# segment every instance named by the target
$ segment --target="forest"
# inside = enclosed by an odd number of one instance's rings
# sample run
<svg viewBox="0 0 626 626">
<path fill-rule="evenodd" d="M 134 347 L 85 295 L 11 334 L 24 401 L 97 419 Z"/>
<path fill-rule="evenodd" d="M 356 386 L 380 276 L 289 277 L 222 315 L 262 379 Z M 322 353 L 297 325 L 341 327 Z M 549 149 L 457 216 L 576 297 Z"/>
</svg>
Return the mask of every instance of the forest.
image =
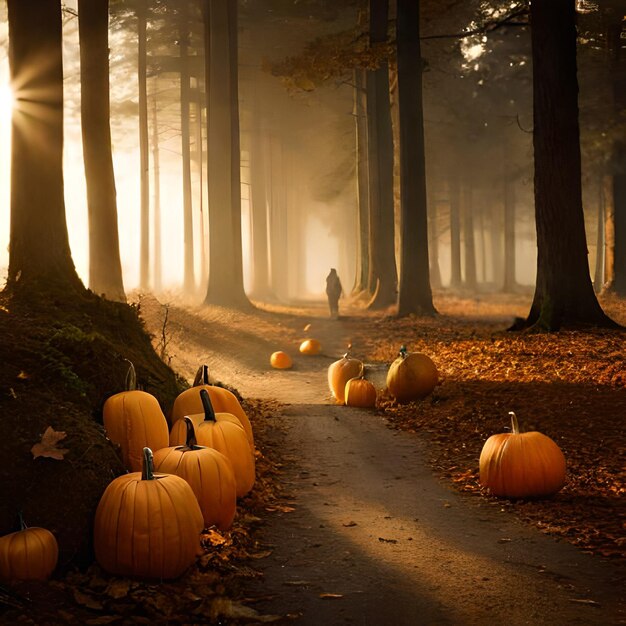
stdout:
<svg viewBox="0 0 626 626">
<path fill-rule="evenodd" d="M 0 623 L 53 624 L 508 624 L 623 624 L 626 540 L 624 456 L 626 281 L 626 0 L 0 0 L 0 425 Z"/>
</svg>

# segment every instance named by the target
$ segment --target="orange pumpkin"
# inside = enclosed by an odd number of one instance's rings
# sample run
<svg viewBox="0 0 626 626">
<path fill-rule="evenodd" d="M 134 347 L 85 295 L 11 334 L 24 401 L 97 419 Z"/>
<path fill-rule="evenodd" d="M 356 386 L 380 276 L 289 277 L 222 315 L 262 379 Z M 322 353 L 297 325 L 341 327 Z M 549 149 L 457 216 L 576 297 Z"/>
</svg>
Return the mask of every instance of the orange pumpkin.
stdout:
<svg viewBox="0 0 626 626">
<path fill-rule="evenodd" d="M 271 354 L 270 363 L 273 368 L 280 369 L 288 369 L 292 367 L 293 363 L 291 357 L 286 353 L 282 351 L 277 351 Z"/>
<path fill-rule="evenodd" d="M 57 565 L 58 557 L 58 545 L 55 537 L 49 530 L 38 527 L 27 527 L 20 512 L 20 520 L 21 530 L 0 537 L 0 579 L 9 581 L 16 580 L 47 580 Z"/>
<path fill-rule="evenodd" d="M 300 353 L 307 355 L 318 355 L 321 351 L 321 345 L 319 341 L 315 339 L 310 338 L 303 341 L 300 345 L 299 349 Z"/>
<path fill-rule="evenodd" d="M 516 498 L 534 497 L 551 495 L 559 491 L 565 483 L 566 464 L 564 455 L 556 443 L 549 437 L 537 431 L 521 433 L 515 413 L 510 412 L 512 424 L 512 433 L 504 433 L 493 435 L 487 439 L 482 449 L 479 461 L 480 473 L 480 483 L 495 495 Z"/>
<path fill-rule="evenodd" d="M 214 449 L 197 445 L 193 423 L 188 416 L 181 421 L 186 424 L 187 434 L 184 446 L 164 448 L 154 453 L 154 463 L 155 471 L 179 476 L 188 482 L 197 498 L 206 526 L 216 525 L 220 530 L 227 530 L 232 524 L 236 510 L 236 484 L 231 463 L 224 455 Z"/>
<path fill-rule="evenodd" d="M 387 374 L 387 388 L 400 404 L 423 398 L 433 391 L 438 381 L 438 372 L 434 362 L 424 353 L 408 353 L 403 345 L 400 350 L 400 355 L 391 365 Z"/>
<path fill-rule="evenodd" d="M 363 365 L 361 361 L 350 357 L 348 352 L 341 359 L 331 364 L 328 369 L 328 380 L 329 388 L 334 398 L 341 404 L 345 404 L 345 391 L 346 383 L 351 379 L 359 376 L 362 370 Z"/>
<path fill-rule="evenodd" d="M 145 447 L 142 472 L 129 473 L 118 477 L 108 485 L 97 507 L 94 528 L 94 548 L 97 561 L 106 572 L 123 576 L 136 576 L 160 579 L 169 579 L 178 577 L 192 564 L 200 550 L 200 534 L 204 527 L 204 519 L 192 488 L 185 480 L 172 474 L 153 475 L 153 452 Z"/>
<path fill-rule="evenodd" d="M 103 407 L 103 421 L 107 436 L 115 443 L 120 445 L 124 466 L 131 471 L 141 471 L 143 460 L 143 448 L 148 447 L 155 450 L 168 446 L 169 436 L 167 422 L 158 401 L 153 395 L 136 389 L 136 374 L 134 366 L 131 362 L 126 380 L 127 391 L 116 394 L 107 399 Z"/>
<path fill-rule="evenodd" d="M 375 406 L 377 394 L 375 386 L 369 381 L 364 378 L 362 373 L 361 376 L 350 379 L 346 384 L 345 389 L 345 404 L 348 406 L 364 408 L 370 408 Z"/>
<path fill-rule="evenodd" d="M 232 421 L 224 418 L 219 419 L 212 406 L 209 395 L 206 390 L 200 390 L 201 398 L 204 409 L 204 418 L 196 427 L 196 436 L 198 444 L 216 449 L 227 457 L 231 462 L 236 483 L 237 497 L 245 496 L 253 487 L 255 480 L 255 463 L 254 454 L 250 447 L 243 428 Z M 190 416 L 193 422 L 195 416 Z M 224 416 L 228 414 L 220 414 Z"/>
<path fill-rule="evenodd" d="M 239 419 L 245 431 L 252 446 L 254 446 L 253 430 L 250 422 L 237 397 L 229 390 L 209 383 L 208 366 L 202 365 L 198 370 L 192 387 L 178 395 L 173 406 L 171 416 L 172 425 L 185 416 L 196 414 L 203 414 L 203 409 L 199 394 L 199 389 L 206 389 L 210 396 L 215 412 L 221 412 L 230 413 Z"/>
</svg>

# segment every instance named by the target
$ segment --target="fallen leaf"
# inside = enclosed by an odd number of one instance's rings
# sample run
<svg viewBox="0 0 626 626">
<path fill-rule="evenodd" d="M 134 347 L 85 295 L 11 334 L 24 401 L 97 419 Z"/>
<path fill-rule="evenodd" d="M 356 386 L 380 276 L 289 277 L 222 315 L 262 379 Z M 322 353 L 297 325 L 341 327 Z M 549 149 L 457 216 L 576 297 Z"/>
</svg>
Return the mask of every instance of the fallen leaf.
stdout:
<svg viewBox="0 0 626 626">
<path fill-rule="evenodd" d="M 44 457 L 53 458 L 59 460 L 63 460 L 65 454 L 70 450 L 57 447 L 58 442 L 66 437 L 66 433 L 61 431 L 55 431 L 50 425 L 48 427 L 42 436 L 41 441 L 33 445 L 31 451 L 33 458 Z"/>
<path fill-rule="evenodd" d="M 357 526 L 357 523 L 353 521 L 352 521 L 342 524 L 344 527 L 352 527 Z"/>
<path fill-rule="evenodd" d="M 31 376 L 22 370 L 17 376 L 18 379 L 22 380 L 26 380 L 30 378 L 30 377 Z"/>
<path fill-rule="evenodd" d="M 319 597 L 325 599 L 334 599 L 343 598 L 343 594 L 329 593 L 323 593 L 319 594 Z"/>
<path fill-rule="evenodd" d="M 276 622 L 282 618 L 277 615 L 262 615 L 257 611 L 244 605 L 234 602 L 228 598 L 222 597 L 217 597 L 211 602 L 210 616 L 216 623 L 220 617 L 224 617 L 234 619 L 245 619 L 254 620 L 254 622 L 267 623 Z"/>
<path fill-rule="evenodd" d="M 568 601 L 575 603 L 587 605 L 596 607 L 600 607 L 601 606 L 598 602 L 591 599 L 571 599 Z"/>
<path fill-rule="evenodd" d="M 214 546 L 222 545 L 226 543 L 226 538 L 218 532 L 212 529 L 203 535 L 203 539 L 209 543 Z"/>
<path fill-rule="evenodd" d="M 87 594 L 81 592 L 75 589 L 73 595 L 76 602 L 81 605 L 91 609 L 98 610 L 103 610 L 103 604 L 91 596 Z"/>
<path fill-rule="evenodd" d="M 396 544 L 399 542 L 395 539 L 389 539 L 381 537 L 380 537 L 377 539 L 381 542 Z"/>
<path fill-rule="evenodd" d="M 106 592 L 108 596 L 114 599 L 119 599 L 125 597 L 128 593 L 130 589 L 130 581 L 126 579 L 116 579 L 111 581 L 107 587 Z"/>
<path fill-rule="evenodd" d="M 272 554 L 272 550 L 265 550 L 267 551 L 256 552 L 258 553 L 249 554 L 250 558 L 259 559 L 265 558 Z"/>
</svg>

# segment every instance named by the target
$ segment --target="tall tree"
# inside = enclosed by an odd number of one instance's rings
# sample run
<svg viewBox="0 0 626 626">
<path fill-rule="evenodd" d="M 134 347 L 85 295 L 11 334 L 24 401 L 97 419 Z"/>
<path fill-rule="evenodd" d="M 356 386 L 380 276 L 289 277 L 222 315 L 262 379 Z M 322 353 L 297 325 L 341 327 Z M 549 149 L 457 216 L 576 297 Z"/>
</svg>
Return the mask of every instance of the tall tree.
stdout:
<svg viewBox="0 0 626 626">
<path fill-rule="evenodd" d="M 149 243 L 150 239 L 149 216 L 149 149 L 148 126 L 147 89 L 147 0 L 138 0 L 136 8 L 138 47 L 138 90 L 139 112 L 139 139 L 140 161 L 140 268 L 139 287 L 146 290 L 149 285 Z"/>
<path fill-rule="evenodd" d="M 195 289 L 194 264 L 194 238 L 192 202 L 191 165 L 190 136 L 190 84 L 189 41 L 190 37 L 188 3 L 186 0 L 181 3 L 178 17 L 179 25 L 180 85 L 181 140 L 183 201 L 184 249 L 184 290 L 186 294 L 192 294 Z"/>
<path fill-rule="evenodd" d="M 241 228 L 240 154 L 238 95 L 237 12 L 237 0 L 205 0 L 204 4 L 206 68 L 206 81 L 208 96 L 208 135 L 211 146 L 208 151 L 209 225 L 210 249 L 208 286 L 204 303 L 247 308 L 250 303 L 244 291 Z"/>
<path fill-rule="evenodd" d="M 550 331 L 579 324 L 610 326 L 615 325 L 601 309 L 592 286 L 588 263 L 581 189 L 581 163 L 578 120 L 575 7 L 575 0 L 534 0 L 531 4 L 531 20 L 533 75 L 535 217 L 536 221 L 538 256 L 535 294 L 528 317 L 523 325 Z"/>
<path fill-rule="evenodd" d="M 75 270 L 70 251 L 65 211 L 62 159 L 63 151 L 63 99 L 62 20 L 61 7 L 58 0 L 36 0 L 26 3 L 21 0 L 8 0 L 9 50 L 10 76 L 15 99 L 12 120 L 10 251 L 7 288 L 16 291 L 21 287 L 30 288 L 34 285 L 45 287 L 55 285 L 64 290 L 82 290 L 83 286 Z"/>
<path fill-rule="evenodd" d="M 112 300 L 126 301 L 123 282 L 119 245 L 116 193 L 112 154 L 110 122 L 108 25 L 108 0 L 78 0 L 78 16 L 80 48 L 81 104 L 81 122 L 89 223 L 89 287 L 96 293 Z"/>
<path fill-rule="evenodd" d="M 368 288 L 375 293 L 368 307 L 372 308 L 384 308 L 397 303 L 397 271 L 395 257 L 393 183 L 393 141 L 391 121 L 388 62 L 383 57 L 377 69 L 368 72 L 366 80 L 367 88 L 369 200 L 370 214 L 369 218 L 370 252 Z M 387 31 L 389 7 L 389 0 L 370 0 L 370 45 L 375 47 L 387 41 L 388 37 Z"/>
<path fill-rule="evenodd" d="M 429 272 L 428 227 L 425 158 L 422 92 L 422 63 L 420 41 L 419 0 L 397 0 L 396 35 L 397 44 L 399 133 L 400 137 L 400 202 L 401 224 L 400 249 L 400 277 L 398 297 L 398 316 L 417 315 L 432 315 L 436 312 L 433 303 Z"/>
</svg>

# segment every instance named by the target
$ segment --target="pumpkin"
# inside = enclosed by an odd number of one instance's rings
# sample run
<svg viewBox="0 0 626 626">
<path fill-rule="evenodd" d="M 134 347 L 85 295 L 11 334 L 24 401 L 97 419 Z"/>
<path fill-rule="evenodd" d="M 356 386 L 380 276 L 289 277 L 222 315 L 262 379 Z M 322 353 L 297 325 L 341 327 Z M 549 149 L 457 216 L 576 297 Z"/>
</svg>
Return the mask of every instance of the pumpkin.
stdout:
<svg viewBox="0 0 626 626">
<path fill-rule="evenodd" d="M 174 402 L 171 415 L 172 425 L 185 416 L 196 414 L 203 414 L 203 408 L 198 391 L 206 388 L 215 411 L 229 413 L 238 418 L 245 431 L 252 446 L 254 446 L 253 430 L 250 421 L 235 394 L 225 388 L 209 384 L 208 366 L 202 365 L 198 370 L 192 387 L 178 395 Z"/>
<path fill-rule="evenodd" d="M 108 485 L 97 506 L 94 528 L 94 547 L 96 559 L 102 568 L 109 573 L 124 576 L 135 576 L 159 579 L 171 579 L 180 576 L 194 561 L 200 550 L 200 534 L 204 527 L 203 515 L 192 488 L 184 479 L 172 474 L 154 475 L 153 470 L 153 453 L 147 446 L 143 451 L 143 462 L 142 471 L 119 476 Z"/>
<path fill-rule="evenodd" d="M 321 351 L 321 345 L 319 341 L 315 339 L 310 338 L 303 341 L 300 345 L 299 349 L 300 353 L 307 355 L 318 355 Z"/>
<path fill-rule="evenodd" d="M 58 546 L 56 538 L 49 530 L 38 527 L 27 527 L 20 512 L 19 516 L 21 530 L 0 537 L 0 579 L 9 581 L 14 580 L 47 580 L 57 565 L 58 557 Z"/>
<path fill-rule="evenodd" d="M 391 365 L 388 372 L 386 381 L 388 390 L 400 404 L 423 398 L 433 391 L 438 381 L 438 372 L 434 362 L 424 353 L 408 353 L 403 345 L 400 350 L 400 355 Z"/>
<path fill-rule="evenodd" d="M 367 408 L 375 406 L 377 394 L 375 386 L 369 381 L 365 379 L 362 370 L 360 376 L 348 380 L 345 386 L 344 396 L 346 405 L 354 407 Z"/>
<path fill-rule="evenodd" d="M 174 423 L 170 432 L 169 439 L 169 446 L 175 446 L 185 445 L 187 434 L 187 427 L 184 419 Z M 210 393 L 204 389 L 193 388 L 199 399 L 202 412 L 192 414 L 187 416 L 192 422 L 195 430 L 204 422 L 206 416 L 202 405 L 201 394 L 203 391 L 208 394 L 210 399 Z M 234 424 L 243 430 L 243 426 L 240 420 L 231 413 L 223 412 L 216 412 L 213 408 L 213 414 L 216 421 L 221 422 L 226 421 Z M 254 446 L 248 441 L 252 453 L 254 450 Z"/>
<path fill-rule="evenodd" d="M 329 388 L 334 398 L 341 404 L 345 404 L 345 391 L 346 383 L 351 379 L 360 376 L 363 364 L 360 360 L 350 357 L 347 352 L 341 359 L 332 363 L 328 368 L 328 380 Z"/>
<path fill-rule="evenodd" d="M 151 394 L 136 389 L 136 374 L 134 366 L 131 362 L 126 379 L 126 391 L 113 395 L 106 400 L 103 407 L 103 420 L 106 433 L 109 439 L 120 446 L 123 462 L 126 468 L 131 471 L 141 471 L 143 462 L 143 448 L 148 447 L 155 450 L 168 446 L 169 436 L 167 422 L 157 399 Z"/>
<path fill-rule="evenodd" d="M 270 363 L 273 368 L 280 369 L 288 369 L 292 367 L 293 363 L 291 357 L 286 353 L 282 351 L 277 351 L 271 354 Z"/>
<path fill-rule="evenodd" d="M 242 427 L 226 417 L 228 414 L 221 414 L 221 419 L 214 411 L 208 392 L 200 389 L 201 398 L 204 409 L 204 418 L 196 427 L 196 436 L 198 444 L 204 446 L 216 449 L 227 457 L 231 462 L 236 483 L 236 492 L 238 497 L 246 495 L 253 487 L 255 480 L 255 463 L 254 454 L 251 449 Z M 193 422 L 195 416 L 190 416 Z"/>
<path fill-rule="evenodd" d="M 187 427 L 186 443 L 182 446 L 164 448 L 154 453 L 154 463 L 155 471 L 179 476 L 189 483 L 199 503 L 206 527 L 214 525 L 223 530 L 230 528 L 236 512 L 236 485 L 231 463 L 223 454 L 214 449 L 197 445 L 193 423 L 189 417 L 185 417 L 182 421 Z"/>
<path fill-rule="evenodd" d="M 561 450 L 550 437 L 536 431 L 521 433 L 515 413 L 510 412 L 512 424 L 512 433 L 503 433 L 490 436 L 485 443 L 481 452 L 479 461 L 480 473 L 480 483 L 495 495 L 516 498 L 535 497 L 551 495 L 559 491 L 565 483 L 566 460 Z"/>
</svg>

